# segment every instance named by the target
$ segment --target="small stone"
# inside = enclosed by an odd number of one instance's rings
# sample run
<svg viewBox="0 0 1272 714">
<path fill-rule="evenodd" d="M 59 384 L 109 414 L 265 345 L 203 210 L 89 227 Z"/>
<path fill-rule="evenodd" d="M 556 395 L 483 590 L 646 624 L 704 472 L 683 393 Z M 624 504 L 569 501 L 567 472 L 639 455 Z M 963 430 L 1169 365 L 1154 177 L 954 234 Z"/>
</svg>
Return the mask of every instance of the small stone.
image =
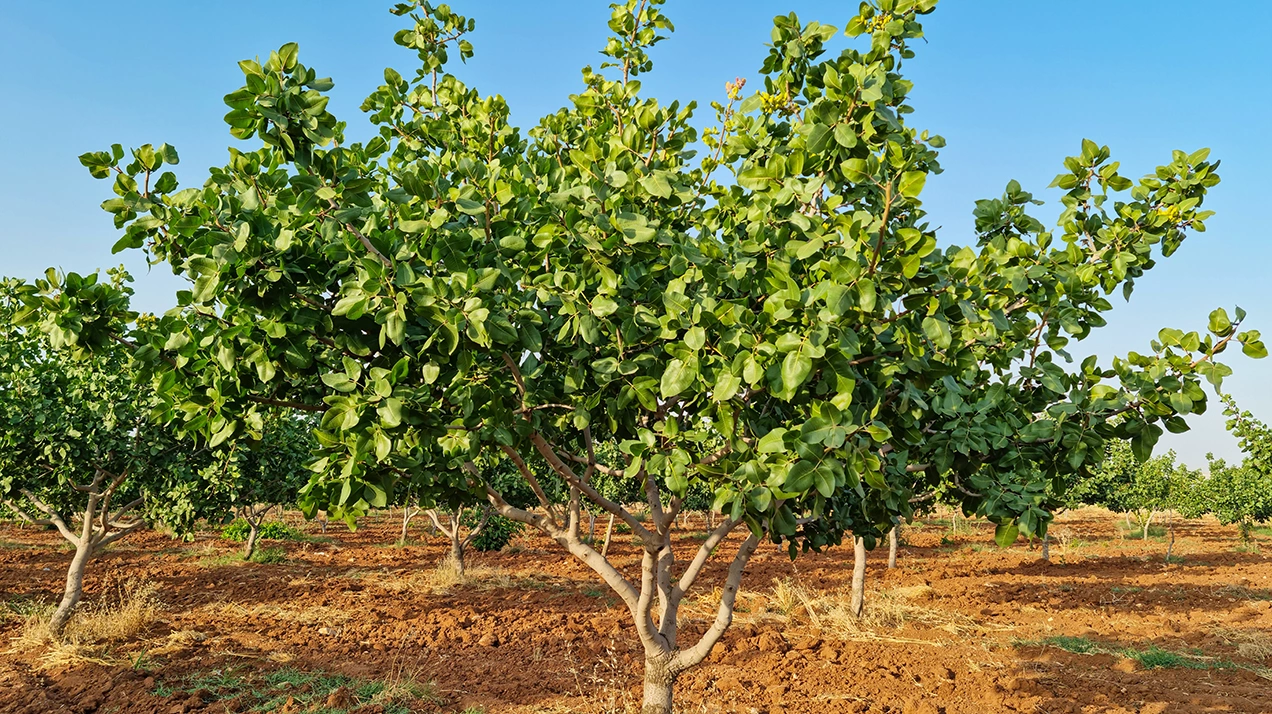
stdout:
<svg viewBox="0 0 1272 714">
<path fill-rule="evenodd" d="M 501 644 L 499 638 L 492 633 L 487 633 L 481 637 L 478 643 L 480 646 L 489 647 L 497 647 Z"/>
</svg>

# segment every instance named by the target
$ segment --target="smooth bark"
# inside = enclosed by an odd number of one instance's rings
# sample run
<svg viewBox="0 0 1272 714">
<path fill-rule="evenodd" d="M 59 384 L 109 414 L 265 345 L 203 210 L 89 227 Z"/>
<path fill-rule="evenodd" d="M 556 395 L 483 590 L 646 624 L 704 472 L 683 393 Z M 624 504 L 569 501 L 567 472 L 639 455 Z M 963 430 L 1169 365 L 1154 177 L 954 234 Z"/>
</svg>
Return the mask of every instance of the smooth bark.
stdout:
<svg viewBox="0 0 1272 714">
<path fill-rule="evenodd" d="M 49 623 L 50 632 L 54 639 L 61 639 L 65 631 L 66 626 L 76 610 L 82 598 L 84 577 L 87 565 L 93 554 L 91 545 L 87 543 L 81 543 L 77 547 L 73 558 L 68 568 L 63 596 Z"/>
<path fill-rule="evenodd" d="M 896 565 L 898 545 L 898 531 L 901 524 L 896 524 L 889 533 L 889 544 L 888 569 L 895 569 Z"/>
<path fill-rule="evenodd" d="M 32 505 L 47 517 L 42 519 L 32 517 L 14 501 L 5 502 L 23 521 L 38 525 L 54 526 L 65 539 L 75 546 L 75 553 L 68 568 L 63 596 L 50 621 L 50 634 L 55 639 L 61 639 L 83 596 L 83 583 L 88 562 L 105 547 L 142 527 L 145 523 L 141 518 L 123 519 L 144 502 L 140 498 L 112 511 L 111 499 L 127 476 L 127 472 L 115 475 L 98 468 L 92 481 L 88 485 L 71 484 L 76 490 L 88 494 L 87 504 L 81 514 L 81 529 L 79 533 L 74 532 L 59 512 L 27 489 L 20 489 L 19 493 Z"/>
<path fill-rule="evenodd" d="M 867 550 L 863 539 L 858 537 L 854 541 L 854 563 L 851 590 L 850 611 L 856 617 L 860 617 L 864 610 L 864 589 L 866 570 L 866 562 Z"/>
</svg>

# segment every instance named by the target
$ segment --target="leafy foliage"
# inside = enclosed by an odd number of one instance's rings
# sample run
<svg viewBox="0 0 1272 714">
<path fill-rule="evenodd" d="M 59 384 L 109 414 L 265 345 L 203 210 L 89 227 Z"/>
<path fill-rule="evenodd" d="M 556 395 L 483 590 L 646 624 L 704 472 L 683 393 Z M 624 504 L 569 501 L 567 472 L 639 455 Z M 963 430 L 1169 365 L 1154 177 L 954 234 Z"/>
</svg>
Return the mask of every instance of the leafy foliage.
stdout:
<svg viewBox="0 0 1272 714">
<path fill-rule="evenodd" d="M 489 517 L 481 531 L 471 542 L 471 546 L 480 551 L 499 551 L 509 544 L 513 539 L 524 531 L 526 525 L 497 515 Z M 464 527 L 473 528 L 479 526 L 480 517 L 474 509 L 465 510 L 462 520 Z"/>
<path fill-rule="evenodd" d="M 1078 482 L 1069 494 L 1070 502 L 1101 506 L 1117 512 L 1136 513 L 1144 524 L 1154 511 L 1178 510 L 1186 514 L 1192 513 L 1196 499 L 1194 494 L 1203 480 L 1200 473 L 1176 462 L 1177 457 L 1173 451 L 1139 462 L 1126 442 L 1110 442 L 1104 462 L 1091 476 Z"/>
<path fill-rule="evenodd" d="M 276 521 L 266 521 L 261 524 L 259 530 L 259 538 L 266 540 L 301 540 L 304 536 L 293 528 L 282 522 Z M 250 532 L 250 526 L 245 519 L 236 519 L 221 529 L 221 537 L 230 541 L 241 542 L 247 540 Z"/>
<path fill-rule="evenodd" d="M 126 509 L 152 523 L 161 523 L 181 533 L 189 533 L 198 519 L 212 514 L 231 485 L 225 474 L 223 456 L 180 442 L 173 428 L 153 422 L 147 417 L 157 403 L 152 390 L 138 389 L 129 348 L 111 341 L 77 353 L 56 348 L 65 343 L 55 327 L 46 335 L 22 327 L 23 299 L 30 297 L 31 287 L 6 279 L 0 286 L 0 447 L 0 497 L 17 510 L 43 518 L 55 515 L 69 525 L 72 515 L 82 514 L 93 496 L 85 487 L 98 479 L 101 493 L 118 481 L 101 507 L 115 506 L 115 514 L 102 523 L 119 522 L 105 529 L 119 532 Z M 97 299 L 127 302 L 126 272 L 110 270 L 107 282 L 98 283 L 98 276 L 67 276 L 65 288 Z M 50 271 L 48 282 L 55 285 L 58 277 Z"/>
<path fill-rule="evenodd" d="M 1164 430 L 1180 431 L 1208 405 L 1202 379 L 1218 387 L 1231 370 L 1215 359 L 1234 342 L 1255 358 L 1266 354 L 1258 332 L 1237 330 L 1246 315 L 1215 310 L 1205 331 L 1163 329 L 1149 349 L 1100 368 L 1094 356 L 1076 363 L 1067 351 L 1104 324 L 1112 293 L 1130 296 L 1136 283 L 1212 214 L 1201 206 L 1220 175 L 1207 150 L 1181 152 L 1138 181 L 1124 175 L 1108 148 L 1086 139 L 1053 183 L 1065 192 L 1054 230 L 1027 213 L 1035 197 L 1011 180 L 1000 197 L 977 202 L 973 240 L 940 248 L 921 199 L 944 139 L 905 125 L 912 85 L 899 71 L 936 0 L 863 2 L 844 32 L 869 44 L 828 53 L 836 27 L 777 16 L 759 91 L 743 97 L 741 83 L 730 83 L 709 130 L 694 127 L 696 106 L 643 97 L 639 77 L 653 68 L 648 51 L 673 29 L 658 0 L 614 4 L 601 71 L 584 68 L 582 90 L 524 134 L 510 124 L 504 99 L 480 94 L 447 71 L 451 52 L 468 58 L 473 21 L 426 2 L 399 3 L 393 12 L 411 19 L 394 41 L 414 51 L 422 66 L 408 78 L 391 68 L 362 105 L 378 133 L 353 141 L 325 107 L 329 83 L 298 62 L 296 45 L 285 45 L 263 65 L 242 62 L 246 85 L 226 97 L 232 135 L 264 141 L 234 149 L 201 187 L 184 189 L 155 172 L 176 153 L 143 145 L 125 165 L 121 148 L 80 157 L 95 176 L 114 176 L 115 198 L 104 204 L 125 232 L 117 248 L 138 247 L 191 281 L 176 310 L 137 328 L 117 299 L 87 301 L 74 290 L 41 283 L 41 325 L 65 344 L 85 350 L 127 332 L 161 397 L 158 415 L 215 444 L 261 431 L 264 409 L 283 406 L 319 414 L 317 458 L 301 504 L 355 520 L 407 480 L 425 502 L 453 510 L 486 501 L 503 515 L 539 528 L 598 571 L 630 606 L 652 667 L 666 681 L 704 657 L 727 624 L 742 565 L 761 536 L 786 544 L 792 556 L 859 536 L 872 544 L 927 493 L 941 493 L 998 524 L 999 543 L 1045 532 L 1055 491 L 1099 466 L 1109 441 L 1123 440 L 1144 461 Z M 727 530 L 744 523 L 753 534 L 738 551 L 716 622 L 697 646 L 675 652 L 675 611 L 687 585 L 672 585 L 670 528 L 692 489 L 709 491 Z M 578 537 L 579 516 L 585 499 L 625 521 L 647 552 L 640 591 Z M 492 472 L 506 456 L 543 510 L 532 512 L 507 500 Z M 651 512 L 648 527 L 596 486 L 607 478 L 610 494 L 636 495 Z M 550 476 L 540 480 L 528 456 L 541 456 Z M 545 482 L 559 481 L 564 503 L 549 494 Z"/>
<path fill-rule="evenodd" d="M 1245 455 L 1241 464 L 1232 465 L 1208 455 L 1209 465 L 1209 476 L 1199 490 L 1196 502 L 1205 504 L 1205 508 L 1224 525 L 1236 524 L 1239 528 L 1242 540 L 1249 541 L 1255 524 L 1272 519 L 1272 429 L 1248 412 L 1241 410 L 1230 396 L 1224 396 L 1225 414 L 1228 418 L 1227 428 L 1238 440 Z"/>
</svg>

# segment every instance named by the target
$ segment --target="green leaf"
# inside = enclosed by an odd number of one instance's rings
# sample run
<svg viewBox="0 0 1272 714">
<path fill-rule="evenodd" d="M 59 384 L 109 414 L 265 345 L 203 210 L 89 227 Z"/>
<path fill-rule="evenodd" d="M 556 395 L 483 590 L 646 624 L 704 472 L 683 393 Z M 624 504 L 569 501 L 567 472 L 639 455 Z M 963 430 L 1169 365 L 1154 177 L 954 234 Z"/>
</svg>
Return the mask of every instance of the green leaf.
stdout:
<svg viewBox="0 0 1272 714">
<path fill-rule="evenodd" d="M 944 319 L 930 316 L 925 318 L 922 323 L 922 328 L 927 336 L 938 348 L 943 350 L 949 347 L 952 339 L 949 325 Z"/>
<path fill-rule="evenodd" d="M 598 295 L 592 301 L 590 307 L 591 312 L 598 317 L 605 317 L 614 313 L 618 310 L 619 304 L 608 296 L 602 295 Z"/>
<path fill-rule="evenodd" d="M 381 424 L 384 428 L 393 428 L 401 425 L 401 417 L 402 403 L 400 399 L 394 398 L 389 398 L 382 401 L 377 410 L 377 415 L 379 416 Z"/>
<path fill-rule="evenodd" d="M 705 330 L 699 326 L 695 326 L 687 330 L 684 337 L 685 344 L 692 350 L 699 351 L 705 346 L 706 338 Z"/>
<path fill-rule="evenodd" d="M 765 512 L 768 510 L 772 500 L 772 492 L 766 487 L 761 486 L 752 490 L 749 497 L 754 510 L 761 513 Z"/>
<path fill-rule="evenodd" d="M 456 201 L 456 205 L 460 212 L 467 215 L 480 215 L 485 213 L 486 209 L 485 204 L 480 201 L 465 198 L 461 198 Z"/>
<path fill-rule="evenodd" d="M 652 195 L 661 198 L 669 198 L 674 191 L 663 172 L 654 172 L 641 178 L 640 185 Z"/>
<path fill-rule="evenodd" d="M 1218 308 L 1209 315 L 1209 330 L 1213 333 L 1220 337 L 1225 337 L 1231 333 L 1233 328 L 1232 323 L 1225 309 L 1223 308 Z"/>
<path fill-rule="evenodd" d="M 716 401 L 726 401 L 733 398 L 737 393 L 741 385 L 741 378 L 726 370 L 722 370 L 717 378 L 716 383 L 712 391 L 712 398 Z"/>
<path fill-rule="evenodd" d="M 1005 548 L 1010 546 L 1017 540 L 1019 533 L 1019 526 L 1014 522 L 1010 522 L 997 525 L 994 537 L 996 542 L 1000 547 Z"/>
<path fill-rule="evenodd" d="M 834 130 L 834 139 L 842 147 L 851 149 L 856 146 L 858 139 L 856 134 L 848 123 L 839 123 Z"/>
<path fill-rule="evenodd" d="M 812 370 L 812 361 L 802 349 L 787 353 L 782 365 L 782 376 L 784 389 L 787 393 L 791 393 L 801 385 L 808 377 Z"/>
<path fill-rule="evenodd" d="M 829 468 L 819 467 L 814 472 L 814 483 L 819 494 L 826 498 L 832 498 L 835 488 L 835 480 L 834 475 Z"/>
<path fill-rule="evenodd" d="M 787 430 L 780 427 L 767 432 L 758 442 L 756 448 L 761 453 L 781 453 L 787 451 L 783 440 Z"/>
<path fill-rule="evenodd" d="M 698 373 L 696 364 L 688 364 L 678 359 L 673 359 L 667 366 L 662 376 L 660 387 L 662 396 L 666 398 L 678 395 L 690 386 L 696 378 Z"/>
<path fill-rule="evenodd" d="M 908 198 L 916 198 L 920 193 L 925 185 L 927 174 L 923 172 L 915 171 L 902 173 L 898 186 L 898 189 L 902 195 Z"/>
<path fill-rule="evenodd" d="M 792 465 L 783 482 L 782 490 L 789 493 L 803 493 L 813 486 L 815 467 L 813 463 L 805 460 L 801 460 Z"/>
</svg>

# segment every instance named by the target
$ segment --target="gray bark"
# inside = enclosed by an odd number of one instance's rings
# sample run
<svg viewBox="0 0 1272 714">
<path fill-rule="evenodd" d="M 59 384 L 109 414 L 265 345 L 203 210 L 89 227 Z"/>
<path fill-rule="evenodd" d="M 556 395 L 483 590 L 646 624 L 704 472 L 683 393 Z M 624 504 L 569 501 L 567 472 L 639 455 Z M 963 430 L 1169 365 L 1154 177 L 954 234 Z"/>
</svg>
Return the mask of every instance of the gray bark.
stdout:
<svg viewBox="0 0 1272 714">
<path fill-rule="evenodd" d="M 255 550 L 259 534 L 259 526 L 257 522 L 249 521 L 249 533 L 246 542 L 243 560 L 249 560 L 253 557 Z"/>
<path fill-rule="evenodd" d="M 646 660 L 641 714 L 672 714 L 673 697 L 676 674 L 671 671 L 666 661 L 660 657 L 647 657 Z"/>
<path fill-rule="evenodd" d="M 611 514 L 606 528 L 604 540 L 600 555 L 604 558 L 607 554 L 611 539 L 615 516 Z"/>
<path fill-rule="evenodd" d="M 93 554 L 93 548 L 91 544 L 83 542 L 77 546 L 73 560 L 68 568 L 63 596 L 50 621 L 50 632 L 53 638 L 60 640 L 69 621 L 80 603 L 83 593 L 83 584 L 86 567 Z"/>
<path fill-rule="evenodd" d="M 898 532 L 900 524 L 896 524 L 893 529 L 889 532 L 889 546 L 888 569 L 895 569 L 896 565 L 898 545 Z"/>
<path fill-rule="evenodd" d="M 864 610 L 864 587 L 866 571 L 866 557 L 867 553 L 864 540 L 858 537 L 854 542 L 854 564 L 851 589 L 850 611 L 856 618 L 861 616 Z"/>
<path fill-rule="evenodd" d="M 1049 549 L 1049 534 L 1044 534 L 1042 539 L 1041 554 L 1042 561 L 1050 562 Z"/>
</svg>

